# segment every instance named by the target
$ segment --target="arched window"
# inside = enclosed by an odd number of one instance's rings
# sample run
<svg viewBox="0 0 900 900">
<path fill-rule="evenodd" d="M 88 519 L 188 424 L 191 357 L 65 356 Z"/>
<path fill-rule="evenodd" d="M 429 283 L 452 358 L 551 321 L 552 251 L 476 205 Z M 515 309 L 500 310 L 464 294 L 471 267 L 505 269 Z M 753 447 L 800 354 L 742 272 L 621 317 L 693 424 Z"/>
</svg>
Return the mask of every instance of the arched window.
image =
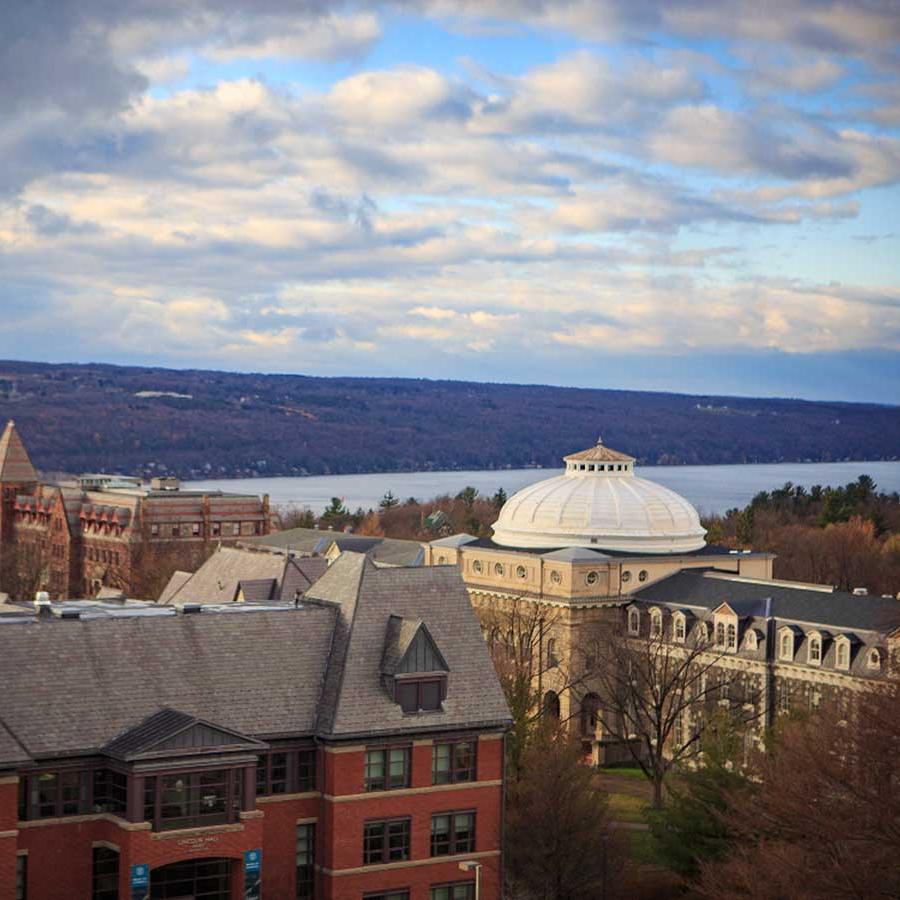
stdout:
<svg viewBox="0 0 900 900">
<path fill-rule="evenodd" d="M 622 572 L 621 579 L 622 583 L 628 583 L 631 579 L 632 575 L 631 572 L 626 570 Z"/>
<path fill-rule="evenodd" d="M 811 637 L 809 641 L 809 663 L 821 663 L 821 639 L 818 637 Z"/>
<path fill-rule="evenodd" d="M 881 665 L 881 657 L 880 652 L 876 649 L 872 649 L 868 655 L 868 667 L 871 669 L 879 669 Z"/>
<path fill-rule="evenodd" d="M 526 577 L 526 568 L 520 564 L 516 569 L 516 574 L 518 578 L 523 579 Z"/>
<path fill-rule="evenodd" d="M 556 655 L 556 643 L 555 639 L 551 638 L 547 640 L 546 654 L 548 667 L 554 667 L 558 665 L 558 659 Z"/>
<path fill-rule="evenodd" d="M 793 660 L 793 635 L 788 631 L 784 631 L 781 636 L 780 641 L 780 658 L 783 660 Z"/>
<path fill-rule="evenodd" d="M 651 611 L 651 637 L 658 638 L 662 636 L 662 613 L 658 610 Z"/>
<path fill-rule="evenodd" d="M 737 630 L 735 624 L 727 624 L 727 645 L 729 649 L 733 650 L 737 648 Z"/>
<path fill-rule="evenodd" d="M 715 627 L 716 641 L 716 646 L 725 646 L 725 626 L 723 622 L 718 622 Z"/>
<path fill-rule="evenodd" d="M 677 615 L 674 620 L 674 637 L 677 642 L 684 642 L 686 635 L 686 623 L 683 615 Z"/>
<path fill-rule="evenodd" d="M 647 570 L 640 570 L 638 577 L 640 582 L 645 582 L 647 579 L 649 574 Z"/>
<path fill-rule="evenodd" d="M 560 716 L 560 701 L 558 695 L 553 691 L 547 691 L 544 696 L 543 701 L 543 711 L 545 715 L 555 720 L 559 720 Z"/>
<path fill-rule="evenodd" d="M 628 613 L 628 629 L 630 634 L 635 635 L 639 634 L 640 620 L 638 609 L 631 608 Z"/>
<path fill-rule="evenodd" d="M 584 737 L 592 737 L 596 734 L 599 718 L 600 699 L 598 695 L 594 693 L 589 693 L 583 699 L 581 703 L 581 732 Z"/>
<path fill-rule="evenodd" d="M 845 641 L 840 641 L 837 645 L 837 667 L 843 669 L 849 669 L 849 644 Z"/>
<path fill-rule="evenodd" d="M 495 574 L 501 576 L 504 574 L 504 568 L 503 564 L 498 562 L 499 563 L 495 563 L 494 570 Z"/>
<path fill-rule="evenodd" d="M 480 560 L 476 560 L 472 563 L 474 572 L 481 574 L 483 569 L 483 565 Z"/>
</svg>

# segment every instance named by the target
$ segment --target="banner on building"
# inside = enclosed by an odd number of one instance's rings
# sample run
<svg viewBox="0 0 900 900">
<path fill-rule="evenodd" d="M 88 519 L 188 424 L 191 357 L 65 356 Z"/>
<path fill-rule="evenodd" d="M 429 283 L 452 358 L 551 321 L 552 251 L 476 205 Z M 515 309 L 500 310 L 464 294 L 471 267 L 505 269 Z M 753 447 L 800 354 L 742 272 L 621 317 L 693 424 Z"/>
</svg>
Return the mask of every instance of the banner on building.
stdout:
<svg viewBox="0 0 900 900">
<path fill-rule="evenodd" d="M 148 900 L 149 896 L 149 877 L 150 869 L 149 865 L 143 864 L 135 864 L 131 866 L 131 900 Z"/>
<path fill-rule="evenodd" d="M 261 900 L 261 860 L 262 856 L 260 848 L 252 850 L 248 850 L 244 852 L 244 896 L 245 900 Z"/>
</svg>

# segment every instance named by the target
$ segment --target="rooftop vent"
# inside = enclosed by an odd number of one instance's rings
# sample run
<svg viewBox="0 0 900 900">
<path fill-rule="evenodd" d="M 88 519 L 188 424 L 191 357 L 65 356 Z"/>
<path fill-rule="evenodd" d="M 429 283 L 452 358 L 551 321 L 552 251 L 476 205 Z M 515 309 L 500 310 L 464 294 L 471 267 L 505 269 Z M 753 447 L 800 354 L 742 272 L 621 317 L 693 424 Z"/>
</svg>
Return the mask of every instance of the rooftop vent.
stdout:
<svg viewBox="0 0 900 900">
<path fill-rule="evenodd" d="M 34 603 L 35 613 L 38 618 L 48 618 L 52 615 L 49 593 L 45 591 L 38 591 L 35 596 Z"/>
<path fill-rule="evenodd" d="M 188 604 L 184 604 L 181 609 L 183 614 L 187 615 L 192 614 L 199 614 L 202 610 L 202 604 L 196 603 L 192 603 Z"/>
<path fill-rule="evenodd" d="M 81 610 L 76 608 L 67 607 L 63 606 L 59 613 L 60 620 L 79 620 L 81 617 Z"/>
<path fill-rule="evenodd" d="M 867 588 L 863 587 L 858 587 L 853 589 L 853 596 L 867 596 L 868 592 Z"/>
</svg>

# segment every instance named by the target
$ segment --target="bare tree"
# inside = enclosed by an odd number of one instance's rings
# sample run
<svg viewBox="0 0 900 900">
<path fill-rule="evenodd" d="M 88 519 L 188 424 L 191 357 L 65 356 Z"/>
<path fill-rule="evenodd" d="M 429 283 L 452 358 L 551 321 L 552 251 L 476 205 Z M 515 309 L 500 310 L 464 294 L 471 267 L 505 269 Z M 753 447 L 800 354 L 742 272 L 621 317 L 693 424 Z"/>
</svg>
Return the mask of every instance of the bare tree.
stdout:
<svg viewBox="0 0 900 900">
<path fill-rule="evenodd" d="M 802 900 L 825 897 L 848 900 L 900 897 L 900 691 L 895 680 L 875 690 L 869 690 L 840 707 L 824 708 L 805 718 L 788 721 L 775 737 L 768 752 L 760 757 L 757 789 L 734 799 L 724 817 L 726 826 L 736 837 L 731 854 L 724 861 L 704 864 L 698 894 L 718 900 L 795 898 Z"/>
<path fill-rule="evenodd" d="M 608 818 L 605 795 L 594 788 L 592 771 L 582 764 L 579 747 L 567 739 L 563 733 L 548 726 L 539 730 L 523 754 L 521 777 L 511 784 L 509 793 L 506 848 L 507 896 L 512 900 L 608 900 L 632 895 L 624 885 L 628 856 L 622 834 L 616 831 Z"/>
<path fill-rule="evenodd" d="M 41 548 L 35 543 L 23 541 L 4 548 L 0 569 L 0 589 L 14 599 L 22 601 L 32 601 L 36 593 L 44 588 L 48 580 L 48 566 Z"/>
<path fill-rule="evenodd" d="M 641 615 L 628 630 L 621 618 L 593 629 L 591 685 L 597 687 L 597 703 L 593 711 L 605 737 L 619 743 L 652 784 L 654 807 L 663 806 L 665 780 L 675 765 L 684 764 L 701 753 L 705 723 L 726 712 L 735 727 L 745 727 L 761 715 L 760 691 L 744 671 L 728 666 L 726 646 L 731 635 L 721 635 L 721 642 L 711 639 L 705 622 L 699 621 L 691 631 L 676 631 L 673 621 L 664 619 L 661 614 Z"/>
<path fill-rule="evenodd" d="M 582 683 L 585 672 L 574 670 L 571 659 L 567 660 L 559 650 L 563 625 L 559 609 L 524 597 L 475 606 L 499 678 L 514 720 L 513 728 L 508 740 L 508 758 L 510 777 L 517 777 L 522 755 L 542 718 L 560 721 L 560 697 Z"/>
</svg>

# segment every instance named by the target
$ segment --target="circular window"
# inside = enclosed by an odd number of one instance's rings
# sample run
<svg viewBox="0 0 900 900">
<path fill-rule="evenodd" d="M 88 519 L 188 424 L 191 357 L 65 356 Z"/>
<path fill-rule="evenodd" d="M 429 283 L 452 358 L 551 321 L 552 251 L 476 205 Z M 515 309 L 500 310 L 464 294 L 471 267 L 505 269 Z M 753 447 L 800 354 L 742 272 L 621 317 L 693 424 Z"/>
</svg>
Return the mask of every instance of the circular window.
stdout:
<svg viewBox="0 0 900 900">
<path fill-rule="evenodd" d="M 481 560 L 475 560 L 473 563 L 473 570 L 477 573 L 481 573 L 483 570 L 483 566 Z"/>
<path fill-rule="evenodd" d="M 516 574 L 518 578 L 523 579 L 526 577 L 526 570 L 524 566 L 520 565 L 516 569 Z"/>
<path fill-rule="evenodd" d="M 599 574 L 595 571 L 589 571 L 586 576 L 586 580 L 587 584 L 592 585 L 596 584 L 599 579 Z"/>
<path fill-rule="evenodd" d="M 646 581 L 648 577 L 648 573 L 647 570 L 641 570 L 639 573 L 639 581 L 642 582 Z"/>
<path fill-rule="evenodd" d="M 494 570 L 495 574 L 502 576 L 504 573 L 504 567 L 502 563 L 496 563 L 494 566 Z"/>
<path fill-rule="evenodd" d="M 446 557 L 442 556 L 438 556 L 437 560 L 437 564 L 440 565 L 446 564 Z"/>
<path fill-rule="evenodd" d="M 559 571 L 553 570 L 550 574 L 550 578 L 552 583 L 557 584 L 561 584 L 561 575 Z"/>
<path fill-rule="evenodd" d="M 621 579 L 624 584 L 630 581 L 632 576 L 631 572 L 626 570 L 622 572 Z"/>
</svg>

